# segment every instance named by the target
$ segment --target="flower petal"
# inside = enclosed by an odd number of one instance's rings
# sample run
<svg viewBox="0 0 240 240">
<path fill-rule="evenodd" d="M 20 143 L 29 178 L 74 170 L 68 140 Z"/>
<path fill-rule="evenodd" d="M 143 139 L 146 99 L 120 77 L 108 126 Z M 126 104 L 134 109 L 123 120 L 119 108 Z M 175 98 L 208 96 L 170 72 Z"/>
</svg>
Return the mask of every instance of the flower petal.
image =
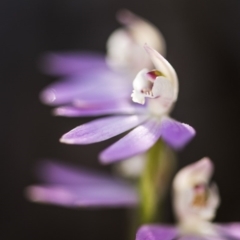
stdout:
<svg viewBox="0 0 240 240">
<path fill-rule="evenodd" d="M 117 14 L 117 19 L 120 23 L 124 25 L 130 30 L 133 37 L 136 43 L 141 46 L 145 43 L 149 44 L 159 51 L 162 55 L 166 55 L 166 45 L 165 40 L 161 32 L 151 23 L 147 21 L 147 20 L 140 17 L 130 11 L 126 9 L 121 9 Z"/>
<path fill-rule="evenodd" d="M 168 61 L 155 50 L 147 45 L 146 43 L 144 46 L 144 47 L 151 59 L 157 70 L 158 70 L 163 73 L 164 76 L 170 80 L 173 85 L 174 91 L 174 100 L 178 99 L 177 98 L 178 92 L 178 78 L 176 73 L 174 69 Z"/>
<path fill-rule="evenodd" d="M 135 74 L 143 68 L 152 68 L 153 64 L 150 58 L 143 49 L 142 47 L 145 42 L 147 42 L 152 46 L 163 54 L 165 54 L 165 43 L 164 39 L 162 35 L 157 28 L 147 21 L 134 14 L 127 10 L 122 10 L 118 12 L 117 17 L 118 21 L 124 25 L 124 27 L 118 29 L 113 32 L 110 36 L 107 42 L 107 63 L 113 68 L 118 70 L 120 69 L 130 71 Z"/>
<path fill-rule="evenodd" d="M 78 73 L 80 73 L 87 70 L 99 68 L 106 68 L 105 57 L 104 55 L 95 53 L 87 52 L 51 52 L 43 55 L 40 60 L 40 66 L 43 72 L 47 73 L 47 74 L 60 76 L 63 75 L 70 75 Z"/>
<path fill-rule="evenodd" d="M 140 113 L 144 111 L 144 109 L 139 107 L 128 104 L 111 104 L 107 103 L 109 104 L 105 104 L 93 106 L 90 104 L 86 107 L 82 108 L 73 106 L 65 106 L 54 109 L 54 115 L 61 116 L 70 117 L 74 117 L 95 116 L 111 114 L 129 114 Z"/>
<path fill-rule="evenodd" d="M 240 239 L 240 222 L 235 222 L 237 223 L 232 223 L 217 225 L 218 229 L 218 231 L 220 231 L 222 235 L 223 235 L 229 238 L 229 239 L 233 239 L 238 240 Z"/>
<path fill-rule="evenodd" d="M 179 122 L 167 117 L 164 117 L 162 120 L 162 136 L 165 141 L 172 147 L 176 149 L 179 149 L 185 146 L 195 135 L 195 130 L 190 126 L 186 124 L 182 123 Z"/>
<path fill-rule="evenodd" d="M 161 134 L 161 123 L 155 119 L 151 119 L 137 127 L 121 139 L 102 152 L 100 156 L 100 159 L 102 163 L 109 163 L 117 161 L 126 158 L 128 158 L 146 151 L 147 150 L 157 141 Z"/>
<path fill-rule="evenodd" d="M 43 185 L 37 185 L 29 186 L 26 190 L 26 197 L 31 201 L 51 204 L 69 207 L 111 207 L 134 206 L 138 203 L 138 196 L 135 189 L 128 183 L 108 175 L 104 174 L 96 173 L 63 165 L 50 162 L 44 162 L 39 169 L 41 177 L 46 183 Z"/>
<path fill-rule="evenodd" d="M 39 179 L 45 183 L 52 184 L 61 184 L 65 185 L 68 184 L 75 185 L 87 183 L 101 182 L 102 183 L 110 183 L 112 182 L 114 178 L 113 177 L 103 173 L 91 170 L 91 171 L 88 170 L 84 168 L 78 168 L 75 166 L 68 165 L 66 164 L 60 163 L 54 160 L 41 160 L 36 167 L 36 174 Z"/>
<path fill-rule="evenodd" d="M 211 221 L 215 216 L 216 210 L 219 205 L 220 200 L 217 188 L 214 184 L 209 184 L 211 177 L 213 173 L 213 164 L 209 158 L 205 157 L 198 161 L 185 167 L 178 172 L 175 177 L 173 181 L 174 205 L 175 210 L 175 214 L 179 222 L 182 223 L 182 230 L 185 231 L 188 229 L 194 228 L 194 231 L 205 234 L 210 234 L 214 233 L 212 225 L 209 221 Z M 197 224 L 192 224 L 192 222 L 188 222 L 188 219 L 192 219 L 193 223 L 196 220 Z M 204 200 L 199 202 L 199 196 Z M 204 196 L 208 196 L 205 199 Z"/>
<path fill-rule="evenodd" d="M 34 202 L 45 203 L 63 206 L 68 207 L 131 207 L 137 205 L 137 197 L 136 192 L 133 191 L 134 189 L 119 185 L 111 186 L 95 183 L 97 184 L 86 184 L 83 186 L 76 186 L 54 185 L 37 185 L 29 186 L 26 190 L 26 194 L 27 198 Z"/>
<path fill-rule="evenodd" d="M 90 123 L 84 124 L 78 127 L 63 135 L 60 141 L 64 143 L 71 144 L 88 144 L 102 141 L 110 138 L 126 131 L 140 124 L 146 120 L 148 116 L 142 115 L 133 115 L 131 116 L 118 116 L 108 117 L 92 121 Z"/>
<path fill-rule="evenodd" d="M 157 225 L 144 225 L 138 229 L 136 236 L 136 240 L 170 240 L 177 239 L 178 233 L 177 229 L 176 228 L 171 226 Z"/>
<path fill-rule="evenodd" d="M 96 69 L 92 70 L 85 70 L 80 74 L 73 76 L 67 78 L 56 82 L 46 87 L 40 94 L 40 98 L 43 103 L 56 106 L 62 104 L 71 103 L 77 99 L 88 102 L 91 101 L 95 102 L 102 101 L 106 101 L 110 99 L 117 99 L 130 96 L 131 88 L 131 84 L 129 79 L 125 76 L 114 72 L 108 69 Z"/>
</svg>

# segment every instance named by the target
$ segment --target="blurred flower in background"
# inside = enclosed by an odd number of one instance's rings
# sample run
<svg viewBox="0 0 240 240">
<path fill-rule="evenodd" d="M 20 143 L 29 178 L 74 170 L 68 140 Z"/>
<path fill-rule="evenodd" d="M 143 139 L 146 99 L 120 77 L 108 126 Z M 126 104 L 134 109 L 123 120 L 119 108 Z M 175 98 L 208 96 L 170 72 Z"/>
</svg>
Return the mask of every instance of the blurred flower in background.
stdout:
<svg viewBox="0 0 240 240">
<path fill-rule="evenodd" d="M 240 239 L 240 223 L 218 224 L 214 224 L 210 222 L 215 216 L 215 212 L 219 204 L 219 197 L 216 185 L 214 184 L 208 185 L 213 172 L 213 165 L 209 158 L 204 158 L 199 161 L 186 167 L 179 171 L 174 180 L 173 185 L 173 200 L 176 217 L 178 221 L 177 227 L 160 225 L 144 225 L 138 230 L 136 238 L 138 240 L 156 240 L 160 239 L 164 240 L 183 239 L 194 239 L 198 240 L 203 239 Z"/>
</svg>

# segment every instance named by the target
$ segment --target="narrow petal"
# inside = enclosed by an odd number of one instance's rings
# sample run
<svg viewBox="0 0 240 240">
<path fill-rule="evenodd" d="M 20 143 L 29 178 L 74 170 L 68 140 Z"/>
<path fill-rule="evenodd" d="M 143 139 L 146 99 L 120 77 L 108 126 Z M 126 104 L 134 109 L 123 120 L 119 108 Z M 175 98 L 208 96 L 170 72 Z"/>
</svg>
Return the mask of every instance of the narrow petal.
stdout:
<svg viewBox="0 0 240 240">
<path fill-rule="evenodd" d="M 137 127 L 121 139 L 102 152 L 100 156 L 100 159 L 102 163 L 109 163 L 128 158 L 146 151 L 147 150 L 158 140 L 161 134 L 161 123 L 155 119 L 151 119 Z"/>
<path fill-rule="evenodd" d="M 110 138 L 126 131 L 140 124 L 146 120 L 148 116 L 142 115 L 134 115 L 132 116 L 118 116 L 108 117 L 92 121 L 92 122 L 82 125 L 74 129 L 62 136 L 60 140 L 61 142 L 69 144 L 88 144 L 102 141 Z"/>
<path fill-rule="evenodd" d="M 118 104 L 120 103 L 114 104 L 110 103 L 112 104 L 106 103 L 108 104 L 97 105 L 89 104 L 83 108 L 72 106 L 67 106 L 61 107 L 54 109 L 54 115 L 60 116 L 71 117 L 76 117 L 93 116 L 97 116 L 111 114 L 129 114 L 140 113 L 144 111 L 144 109 L 139 107 L 128 104 Z"/>
<path fill-rule="evenodd" d="M 157 70 L 161 71 L 165 77 L 169 79 L 173 85 L 174 91 L 174 100 L 178 99 L 177 98 L 178 92 L 178 78 L 176 73 L 174 69 L 168 61 L 161 55 L 155 50 L 147 45 L 147 44 L 144 45 L 145 49 L 149 55 L 151 59 Z"/>
<path fill-rule="evenodd" d="M 86 102 L 92 101 L 94 102 L 112 99 L 117 99 L 130 96 L 131 86 L 130 80 L 124 75 L 119 74 L 109 70 L 110 69 L 94 69 L 90 70 L 84 71 L 80 74 L 72 76 L 56 82 L 46 87 L 40 94 L 40 98 L 43 103 L 55 106 L 58 105 L 70 103 L 78 99 Z"/>
<path fill-rule="evenodd" d="M 218 231 L 220 231 L 221 234 L 229 238 L 230 239 L 239 240 L 240 238 L 240 222 L 234 222 L 236 223 L 232 223 L 217 225 Z"/>
<path fill-rule="evenodd" d="M 123 186 L 119 185 L 111 186 L 96 183 L 94 184 L 86 184 L 83 186 L 77 186 L 55 185 L 37 185 L 29 186 L 26 190 L 26 197 L 30 200 L 34 202 L 44 203 L 58 205 L 68 207 L 128 207 L 132 207 L 136 205 L 138 201 L 138 198 L 136 192 L 133 188 L 127 186 Z"/>
<path fill-rule="evenodd" d="M 182 123 L 179 122 L 167 117 L 164 117 L 162 120 L 162 136 L 165 141 L 172 147 L 176 149 L 179 149 L 184 147 L 195 135 L 195 130 L 190 126 L 186 124 Z"/>
<path fill-rule="evenodd" d="M 113 177 L 103 173 L 91 170 L 90 172 L 89 170 L 82 168 L 78 168 L 75 166 L 68 165 L 66 164 L 60 163 L 54 160 L 44 160 L 40 162 L 37 164 L 35 171 L 38 178 L 45 183 L 50 184 L 58 184 L 67 185 L 65 184 L 75 185 L 87 183 L 101 182 L 102 183 L 108 183 L 108 184 L 112 182 L 114 178 Z"/>
<path fill-rule="evenodd" d="M 105 56 L 101 54 L 94 53 L 88 52 L 51 52 L 43 55 L 40 60 L 40 67 L 42 70 L 44 72 L 51 75 L 55 75 L 59 76 L 66 75 L 70 75 L 78 73 L 81 73 L 82 71 L 99 68 L 105 68 L 106 66 L 105 60 Z"/>
<path fill-rule="evenodd" d="M 78 169 L 75 167 L 71 167 L 48 161 L 41 164 L 38 169 L 38 174 L 45 183 L 46 184 L 29 186 L 25 192 L 28 199 L 32 201 L 37 202 L 58 205 L 68 207 L 110 207 L 135 206 L 138 202 L 138 196 L 135 189 L 128 183 L 119 179 L 106 174 L 91 172 L 84 169 Z"/>
<path fill-rule="evenodd" d="M 178 232 L 176 228 L 171 226 L 157 225 L 144 225 L 138 229 L 136 236 L 136 240 L 170 240 L 177 239 L 178 235 Z"/>
</svg>

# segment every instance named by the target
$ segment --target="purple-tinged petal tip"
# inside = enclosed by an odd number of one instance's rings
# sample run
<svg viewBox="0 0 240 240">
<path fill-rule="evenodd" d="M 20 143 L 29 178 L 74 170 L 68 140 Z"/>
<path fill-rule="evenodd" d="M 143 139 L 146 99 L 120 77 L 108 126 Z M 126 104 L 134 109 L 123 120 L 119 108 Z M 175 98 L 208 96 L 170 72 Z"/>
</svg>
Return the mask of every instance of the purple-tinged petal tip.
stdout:
<svg viewBox="0 0 240 240">
<path fill-rule="evenodd" d="M 171 240 L 176 239 L 177 235 L 178 237 L 178 232 L 176 228 L 171 226 L 157 225 L 144 225 L 138 229 L 136 236 L 136 240 Z"/>
<path fill-rule="evenodd" d="M 170 145 L 172 147 L 176 149 L 180 149 L 184 147 L 195 135 L 196 133 L 194 129 L 190 126 L 186 124 L 182 123 L 181 123 L 170 118 L 165 117 L 162 121 L 162 136 L 166 143 Z"/>
</svg>

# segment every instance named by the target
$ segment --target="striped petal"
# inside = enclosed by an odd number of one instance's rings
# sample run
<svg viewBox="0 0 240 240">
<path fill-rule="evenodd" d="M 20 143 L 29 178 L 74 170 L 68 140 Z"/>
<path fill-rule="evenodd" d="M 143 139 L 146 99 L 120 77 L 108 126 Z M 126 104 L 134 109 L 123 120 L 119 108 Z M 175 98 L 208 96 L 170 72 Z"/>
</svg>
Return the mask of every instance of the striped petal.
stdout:
<svg viewBox="0 0 240 240">
<path fill-rule="evenodd" d="M 121 139 L 101 153 L 100 158 L 101 162 L 104 163 L 109 163 L 128 158 L 146 151 L 147 150 L 158 140 L 161 134 L 161 123 L 155 119 L 151 119 L 137 127 Z"/>
<path fill-rule="evenodd" d="M 103 141 L 124 132 L 140 124 L 146 120 L 148 116 L 142 115 L 134 115 L 130 116 L 115 116 L 98 119 L 82 125 L 74 129 L 62 136 L 60 140 L 61 142 L 69 144 L 88 144 Z"/>
</svg>

